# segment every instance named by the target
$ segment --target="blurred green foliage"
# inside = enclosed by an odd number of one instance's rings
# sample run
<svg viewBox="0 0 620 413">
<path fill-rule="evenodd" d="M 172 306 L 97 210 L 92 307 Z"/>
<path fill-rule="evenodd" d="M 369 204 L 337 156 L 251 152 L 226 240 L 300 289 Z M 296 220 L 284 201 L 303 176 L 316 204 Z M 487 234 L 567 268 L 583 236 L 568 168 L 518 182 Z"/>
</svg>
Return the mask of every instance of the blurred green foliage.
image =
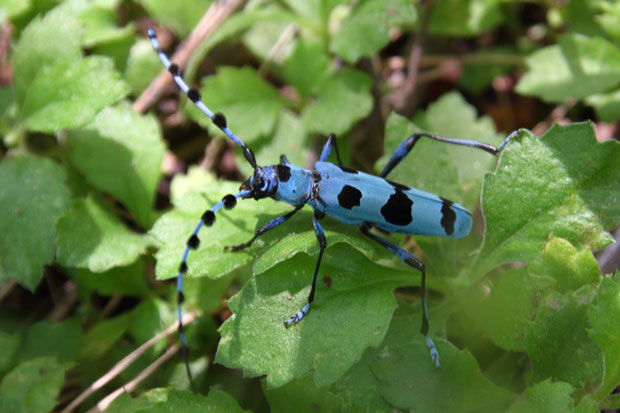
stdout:
<svg viewBox="0 0 620 413">
<path fill-rule="evenodd" d="M 620 2 L 608 0 L 535 3 L 512 1 L 306 0 L 248 1 L 197 48 L 186 69 L 188 83 L 199 84 L 206 105 L 227 115 L 228 125 L 252 147 L 261 165 L 276 163 L 281 152 L 299 166 L 310 166 L 328 133 L 337 133 L 343 155 L 359 168 L 380 171 L 399 144 L 416 130 L 498 144 L 509 130 L 542 122 L 559 106 L 572 124 L 546 128 L 540 137 L 524 130 L 497 159 L 480 151 L 422 140 L 389 179 L 448 197 L 474 211 L 476 227 L 467 239 L 389 236 L 423 258 L 429 273 L 431 332 L 441 356 L 441 369 L 435 369 L 420 333 L 419 274 L 350 227 L 325 218 L 327 245 L 313 308 L 300 324 L 286 330 L 282 323 L 306 302 L 318 249 L 308 209 L 235 255 L 222 249 L 246 241 L 266 222 L 291 208 L 271 200 L 241 201 L 233 211 L 221 211 L 214 226 L 200 232 L 201 248 L 190 255 L 184 311 L 200 315 L 187 329 L 191 365 L 200 394 L 191 394 L 181 357 L 168 361 L 138 387 L 136 396 L 122 393 L 109 410 L 125 412 L 204 411 L 288 411 L 292 403 L 298 411 L 583 412 L 620 408 L 620 398 L 611 394 L 620 382 L 620 286 L 617 276 L 601 273 L 593 254 L 613 242 L 610 232 L 620 220 L 620 146 L 616 141 L 598 142 L 591 122 L 616 122 L 620 117 Z M 145 37 L 146 27 L 155 26 L 165 49 L 188 36 L 208 8 L 219 6 L 209 0 L 65 0 L 30 1 L 0 0 L 0 23 L 11 36 L 0 71 L 5 84 L 0 88 L 0 281 L 0 411 L 44 412 L 62 408 L 130 352 L 176 321 L 175 285 L 162 281 L 175 276 L 187 238 L 204 210 L 238 187 L 237 180 L 251 172 L 237 147 L 233 149 L 206 117 L 182 97 L 180 116 L 167 96 L 152 114 L 138 114 L 131 105 L 163 68 Z M 171 343 L 163 338 L 77 409 L 83 412 L 151 364 Z M 423 108 L 408 113 L 392 99 L 407 88 L 409 56 L 421 29 L 425 34 L 416 93 Z M 177 171 L 201 157 L 206 143 L 209 172 L 193 166 L 184 174 Z"/>
</svg>

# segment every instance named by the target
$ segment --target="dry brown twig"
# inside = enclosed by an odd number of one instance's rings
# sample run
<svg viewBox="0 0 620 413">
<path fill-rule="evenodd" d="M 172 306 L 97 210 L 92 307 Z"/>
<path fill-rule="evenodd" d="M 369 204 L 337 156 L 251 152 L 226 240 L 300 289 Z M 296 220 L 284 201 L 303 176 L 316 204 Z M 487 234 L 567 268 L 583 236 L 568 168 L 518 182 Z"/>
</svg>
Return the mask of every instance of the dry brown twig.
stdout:
<svg viewBox="0 0 620 413">
<path fill-rule="evenodd" d="M 429 18 L 430 5 L 430 1 L 425 1 L 421 3 L 422 8 L 421 19 L 421 24 L 415 39 L 411 52 L 407 66 L 407 75 L 404 83 L 403 88 L 394 91 L 388 96 L 388 100 L 391 106 L 398 112 L 409 116 L 416 102 L 412 99 L 415 93 L 424 43 L 426 35 L 426 29 Z"/>
<path fill-rule="evenodd" d="M 195 50 L 205 38 L 211 34 L 243 3 L 243 0 L 222 0 L 213 2 L 203 17 L 188 37 L 176 50 L 171 59 L 178 65 L 181 70 L 184 69 L 191 56 Z M 157 101 L 165 87 L 172 81 L 172 77 L 168 75 L 167 71 L 162 71 L 158 77 L 147 87 L 133 104 L 133 109 L 142 114 Z"/>
</svg>

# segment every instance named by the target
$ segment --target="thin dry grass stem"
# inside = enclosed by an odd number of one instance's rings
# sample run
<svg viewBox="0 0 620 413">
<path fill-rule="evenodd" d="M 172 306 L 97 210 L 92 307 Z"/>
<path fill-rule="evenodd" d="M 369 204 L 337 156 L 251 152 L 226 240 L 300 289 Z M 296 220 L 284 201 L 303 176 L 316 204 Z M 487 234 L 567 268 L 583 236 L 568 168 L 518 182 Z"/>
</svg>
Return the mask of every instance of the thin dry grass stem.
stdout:
<svg viewBox="0 0 620 413">
<path fill-rule="evenodd" d="M 87 398 L 105 385 L 118 375 L 143 354 L 148 349 L 156 344 L 159 340 L 172 334 L 178 329 L 178 321 L 166 329 L 150 339 L 142 345 L 121 360 L 105 374 L 93 383 L 69 404 L 62 412 L 67 413 L 71 412 Z M 196 313 L 188 313 L 183 319 L 183 324 L 186 325 L 192 322 L 196 317 Z"/>
<path fill-rule="evenodd" d="M 101 312 L 101 318 L 107 318 L 118 306 L 122 301 L 123 296 L 119 294 L 115 294 L 110 298 Z"/>
<path fill-rule="evenodd" d="M 2 302 L 4 298 L 8 295 L 17 284 L 18 283 L 14 280 L 4 282 L 0 283 L 0 302 Z"/>
<path fill-rule="evenodd" d="M 161 356 L 146 368 L 136 377 L 125 385 L 117 389 L 104 398 L 94 407 L 87 412 L 90 413 L 97 413 L 105 411 L 113 401 L 124 392 L 131 392 L 135 390 L 139 384 L 149 376 L 178 351 L 180 347 L 178 344 L 174 344 Z"/>
<path fill-rule="evenodd" d="M 290 43 L 295 36 L 297 32 L 297 25 L 294 23 L 290 23 L 282 32 L 276 42 L 270 50 L 266 58 L 259 68 L 258 71 L 261 76 L 263 76 L 266 74 L 274 60 L 284 47 Z"/>
<path fill-rule="evenodd" d="M 66 318 L 69 313 L 79 298 L 76 284 L 72 281 L 68 281 L 63 284 L 62 289 L 63 293 L 60 298 L 55 304 L 53 310 L 48 314 L 47 319 L 53 322 L 58 322 Z"/>
<path fill-rule="evenodd" d="M 506 54 L 492 53 L 486 54 L 475 54 L 454 55 L 426 55 L 421 57 L 420 64 L 421 67 L 437 66 L 447 60 L 456 60 L 461 64 L 493 65 L 493 64 L 502 65 L 524 66 L 526 58 L 523 56 L 512 54 Z"/>
<path fill-rule="evenodd" d="M 620 242 L 617 241 L 620 239 L 620 226 L 614 230 L 612 234 L 616 242 L 610 245 L 602 251 L 598 257 L 598 263 L 602 274 L 612 274 L 618 269 L 620 260 Z"/>
<path fill-rule="evenodd" d="M 188 37 L 177 49 L 171 59 L 176 64 L 183 70 L 194 51 L 204 39 L 215 31 L 243 2 L 243 0 L 213 1 L 203 17 Z M 147 87 L 133 104 L 133 108 L 139 113 L 143 113 L 157 101 L 165 87 L 172 81 L 172 77 L 166 71 L 162 71 L 158 77 Z"/>
<path fill-rule="evenodd" d="M 407 66 L 407 75 L 403 87 L 391 93 L 388 98 L 391 106 L 400 113 L 408 116 L 415 105 L 415 99 L 412 98 L 415 95 L 423 49 L 423 45 L 425 40 L 427 24 L 429 19 L 430 1 L 421 2 L 422 11 L 421 16 L 421 24 L 417 34 L 412 48 Z"/>
<path fill-rule="evenodd" d="M 568 111 L 578 103 L 578 99 L 568 99 L 560 105 L 553 109 L 550 113 L 545 120 L 541 121 L 532 128 L 532 132 L 537 136 L 543 135 L 552 125 L 557 124 L 564 125 L 570 123 L 569 118 L 568 120 L 567 115 Z"/>
</svg>

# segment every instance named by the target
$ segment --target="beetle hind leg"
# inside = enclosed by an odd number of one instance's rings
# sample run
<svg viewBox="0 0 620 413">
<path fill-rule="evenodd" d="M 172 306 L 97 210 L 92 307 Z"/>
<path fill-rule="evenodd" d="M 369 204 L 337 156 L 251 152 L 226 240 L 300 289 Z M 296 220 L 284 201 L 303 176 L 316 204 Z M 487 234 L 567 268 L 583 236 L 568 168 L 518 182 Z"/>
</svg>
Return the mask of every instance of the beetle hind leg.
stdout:
<svg viewBox="0 0 620 413">
<path fill-rule="evenodd" d="M 407 264 L 420 271 L 422 276 L 421 276 L 422 322 L 420 332 L 424 337 L 430 352 L 431 358 L 438 369 L 440 366 L 439 355 L 435 345 L 428 333 L 429 329 L 429 319 L 427 302 L 425 281 L 426 277 L 424 264 L 410 252 L 369 232 L 370 226 L 367 224 L 363 224 L 359 227 L 362 233 L 380 244 Z"/>
</svg>

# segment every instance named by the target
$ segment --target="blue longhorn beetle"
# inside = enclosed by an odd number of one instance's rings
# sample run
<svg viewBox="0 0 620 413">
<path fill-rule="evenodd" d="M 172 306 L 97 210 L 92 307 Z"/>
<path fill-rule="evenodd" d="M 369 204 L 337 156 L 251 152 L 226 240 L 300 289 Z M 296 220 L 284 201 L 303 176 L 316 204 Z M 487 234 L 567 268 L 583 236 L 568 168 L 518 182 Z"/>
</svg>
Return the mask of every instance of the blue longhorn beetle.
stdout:
<svg viewBox="0 0 620 413">
<path fill-rule="evenodd" d="M 240 245 L 224 247 L 228 251 L 239 251 L 249 246 L 261 235 L 285 222 L 307 204 L 314 210 L 313 225 L 320 248 L 309 295 L 306 304 L 283 324 L 288 327 L 299 322 L 308 312 L 315 296 L 317 276 L 326 243 L 326 236 L 319 221 L 326 215 L 346 224 L 358 226 L 363 234 L 380 244 L 407 264 L 421 272 L 422 323 L 420 331 L 424 336 L 432 359 L 439 369 L 439 355 L 432 339 L 428 334 L 429 322 L 425 283 L 425 265 L 408 251 L 370 232 L 373 226 L 390 233 L 442 236 L 460 238 L 468 235 L 472 226 L 472 217 L 469 211 L 462 206 L 437 195 L 389 181 L 385 178 L 411 150 L 420 138 L 424 137 L 443 142 L 480 149 L 495 155 L 499 154 L 513 137 L 519 134 L 521 130 L 514 131 L 497 147 L 482 142 L 441 137 L 427 133 L 416 133 L 406 139 L 393 154 L 379 176 L 373 175 L 343 167 L 334 134 L 330 135 L 313 170 L 303 168 L 293 165 L 282 154 L 278 165 L 258 166 L 253 153 L 228 127 L 226 117 L 221 113 L 213 113 L 202 101 L 198 90 L 187 85 L 179 73 L 179 67 L 171 61 L 161 49 L 153 30 L 149 27 L 148 36 L 161 61 L 173 77 L 178 86 L 203 113 L 236 144 L 242 148 L 244 157 L 255 171 L 240 187 L 240 193 L 226 195 L 219 203 L 204 212 L 200 221 L 189 238 L 181 260 L 177 278 L 179 332 L 184 354 L 187 372 L 191 382 L 191 374 L 187 358 L 187 348 L 183 330 L 181 308 L 184 298 L 182 290 L 184 274 L 188 271 L 187 258 L 190 251 L 199 247 L 200 242 L 197 235 L 203 225 L 210 226 L 215 222 L 215 213 L 223 207 L 227 209 L 233 208 L 239 198 L 260 200 L 267 197 L 290 204 L 294 209 L 285 215 L 271 220 L 262 226 L 251 239 Z M 333 147 L 336 153 L 338 164 L 327 162 Z"/>
</svg>

